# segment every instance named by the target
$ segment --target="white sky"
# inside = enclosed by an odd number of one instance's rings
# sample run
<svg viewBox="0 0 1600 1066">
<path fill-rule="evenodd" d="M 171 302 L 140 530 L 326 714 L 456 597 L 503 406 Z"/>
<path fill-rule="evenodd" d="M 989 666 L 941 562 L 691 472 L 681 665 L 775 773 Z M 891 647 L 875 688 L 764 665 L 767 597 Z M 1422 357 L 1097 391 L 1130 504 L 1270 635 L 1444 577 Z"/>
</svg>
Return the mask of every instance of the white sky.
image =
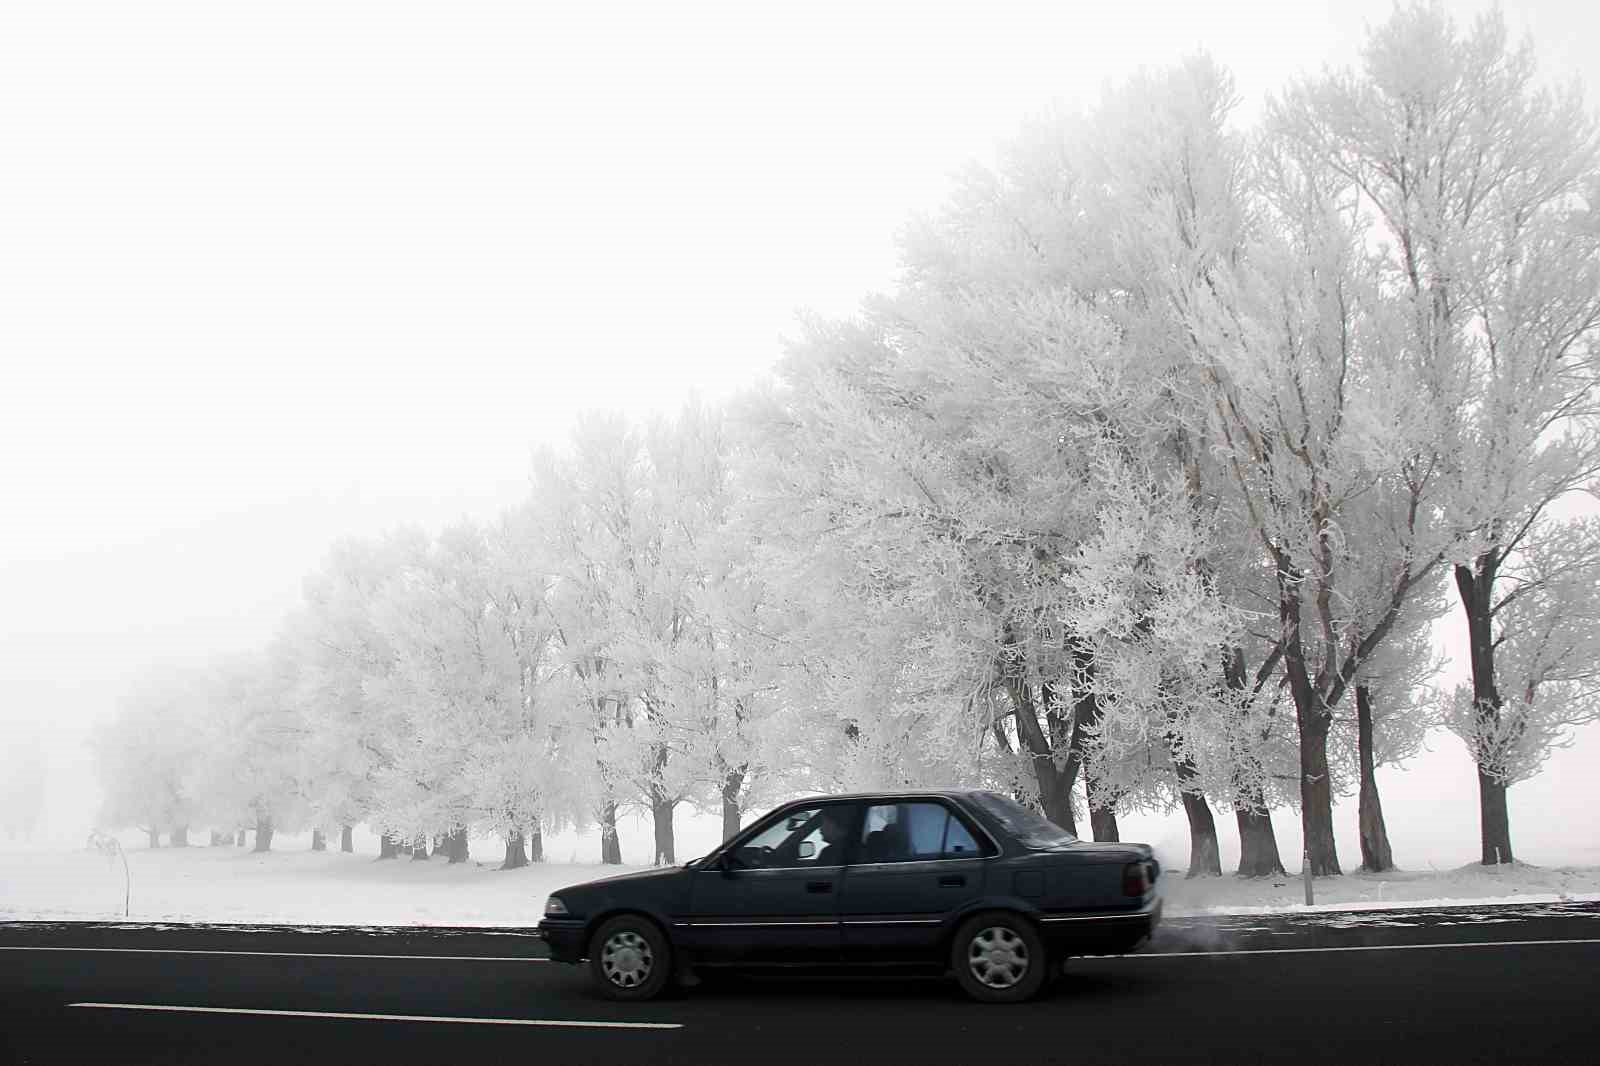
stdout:
<svg viewBox="0 0 1600 1066">
<path fill-rule="evenodd" d="M 1353 61 L 1365 24 L 1387 16 L 1388 2 L 939 4 L 929 3 L 675 4 L 75 2 L 10 2 L 0 9 L 0 720 L 37 723 L 65 743 L 112 707 L 118 682 L 155 660 L 195 658 L 263 641 L 335 536 L 491 513 L 523 494 L 530 444 L 561 440 L 576 411 L 605 405 L 638 414 L 675 407 L 691 390 L 719 398 L 769 367 L 798 307 L 839 314 L 893 279 L 893 235 L 911 211 L 938 205 L 952 170 L 990 148 L 1049 100 L 1088 101 L 1104 82 L 1204 47 L 1232 69 L 1248 102 L 1299 72 Z M 1506 6 L 1512 30 L 1533 32 L 1547 71 L 1600 85 L 1595 5 L 1542 0 Z M 1448 3 L 1464 20 L 1481 5 Z"/>
</svg>

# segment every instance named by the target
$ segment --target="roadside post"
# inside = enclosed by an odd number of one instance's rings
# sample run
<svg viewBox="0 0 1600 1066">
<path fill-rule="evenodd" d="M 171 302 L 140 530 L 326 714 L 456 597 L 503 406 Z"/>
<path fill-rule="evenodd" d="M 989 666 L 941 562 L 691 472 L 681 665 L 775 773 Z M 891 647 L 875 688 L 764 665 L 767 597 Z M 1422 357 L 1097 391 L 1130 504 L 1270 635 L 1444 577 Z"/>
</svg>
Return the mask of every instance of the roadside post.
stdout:
<svg viewBox="0 0 1600 1066">
<path fill-rule="evenodd" d="M 125 853 L 121 847 L 120 842 L 114 835 L 95 830 L 90 834 L 89 845 L 106 856 L 114 868 L 117 858 L 121 857 L 124 874 L 124 917 L 130 916 L 131 896 L 131 875 Z"/>
</svg>

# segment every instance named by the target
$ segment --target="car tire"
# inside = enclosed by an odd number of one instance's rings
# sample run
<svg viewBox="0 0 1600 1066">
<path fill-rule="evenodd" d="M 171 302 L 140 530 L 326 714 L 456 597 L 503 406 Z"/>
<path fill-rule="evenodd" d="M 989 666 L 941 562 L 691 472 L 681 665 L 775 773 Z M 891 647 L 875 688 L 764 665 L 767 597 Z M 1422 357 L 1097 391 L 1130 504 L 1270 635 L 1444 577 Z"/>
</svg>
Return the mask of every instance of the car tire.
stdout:
<svg viewBox="0 0 1600 1066">
<path fill-rule="evenodd" d="M 669 984 L 673 975 L 673 953 L 668 939 L 656 923 L 641 915 L 622 915 L 604 922 L 591 939 L 588 952 L 591 977 L 602 994 L 611 999 L 621 1001 L 644 1001 L 659 995 Z"/>
<path fill-rule="evenodd" d="M 1034 997 L 1048 978 L 1052 962 L 1036 929 L 1030 920 L 1013 912 L 996 911 L 980 913 L 963 923 L 953 938 L 950 961 L 958 983 L 971 998 L 985 1003 L 1019 1003 Z"/>
</svg>

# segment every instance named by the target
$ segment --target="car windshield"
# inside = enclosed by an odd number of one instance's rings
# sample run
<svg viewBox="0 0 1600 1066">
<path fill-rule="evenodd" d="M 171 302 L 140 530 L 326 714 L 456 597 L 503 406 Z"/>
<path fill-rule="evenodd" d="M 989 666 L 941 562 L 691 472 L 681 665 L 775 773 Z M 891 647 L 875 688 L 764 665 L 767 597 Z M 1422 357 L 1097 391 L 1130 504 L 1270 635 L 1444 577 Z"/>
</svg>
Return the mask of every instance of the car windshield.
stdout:
<svg viewBox="0 0 1600 1066">
<path fill-rule="evenodd" d="M 975 803 L 994 818 L 1022 845 L 1031 849 L 1043 849 L 1076 842 L 1077 838 L 1071 833 L 1033 811 L 1004 796 L 989 792 L 978 792 L 971 795 Z"/>
</svg>

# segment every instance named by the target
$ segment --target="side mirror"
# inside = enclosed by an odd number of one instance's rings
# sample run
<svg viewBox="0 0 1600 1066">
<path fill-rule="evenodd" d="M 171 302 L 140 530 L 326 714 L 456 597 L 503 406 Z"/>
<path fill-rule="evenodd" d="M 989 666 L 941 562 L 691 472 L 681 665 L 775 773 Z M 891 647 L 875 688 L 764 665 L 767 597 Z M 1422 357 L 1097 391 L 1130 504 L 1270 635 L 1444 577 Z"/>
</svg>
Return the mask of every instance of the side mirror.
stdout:
<svg viewBox="0 0 1600 1066">
<path fill-rule="evenodd" d="M 731 877 L 734 867 L 734 861 L 730 852 L 724 852 L 718 856 L 714 866 L 724 877 Z"/>
<path fill-rule="evenodd" d="M 798 851 L 798 856 L 803 859 L 808 859 L 814 857 L 816 853 L 816 849 L 815 844 L 811 841 L 807 840 L 800 843 Z"/>
</svg>

